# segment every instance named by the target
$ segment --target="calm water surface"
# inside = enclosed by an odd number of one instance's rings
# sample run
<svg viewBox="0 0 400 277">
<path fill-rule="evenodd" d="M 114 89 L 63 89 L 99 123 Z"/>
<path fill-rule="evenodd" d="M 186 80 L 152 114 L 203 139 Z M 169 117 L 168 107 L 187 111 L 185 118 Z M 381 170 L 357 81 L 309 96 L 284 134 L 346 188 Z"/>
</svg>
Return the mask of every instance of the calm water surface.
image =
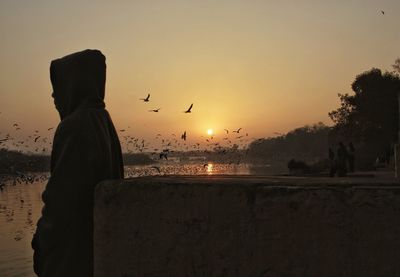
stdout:
<svg viewBox="0 0 400 277">
<path fill-rule="evenodd" d="M 33 273 L 32 264 L 32 260 L 33 252 L 30 244 L 42 207 L 41 194 L 46 186 L 47 174 L 29 175 L 32 181 L 27 182 L 20 178 L 16 179 L 12 178 L 6 181 L 0 193 L 0 276 L 37 276 Z M 171 164 L 165 164 L 157 165 L 157 168 L 152 166 L 130 166 L 125 168 L 126 177 L 133 177 L 151 175 L 160 175 L 205 174 L 250 174 L 250 166 L 245 164 L 234 165 L 222 164 L 213 164 L 191 164 L 187 165 Z"/>
</svg>

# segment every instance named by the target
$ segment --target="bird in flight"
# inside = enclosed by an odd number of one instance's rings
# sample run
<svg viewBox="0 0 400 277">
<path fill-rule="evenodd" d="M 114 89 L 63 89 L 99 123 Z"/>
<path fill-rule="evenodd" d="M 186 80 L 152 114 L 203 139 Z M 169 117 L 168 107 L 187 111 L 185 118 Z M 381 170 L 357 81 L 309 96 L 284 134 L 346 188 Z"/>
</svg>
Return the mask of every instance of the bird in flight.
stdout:
<svg viewBox="0 0 400 277">
<path fill-rule="evenodd" d="M 188 109 L 189 110 L 184 111 L 184 113 L 191 113 L 191 110 L 193 106 L 193 102 Z"/>
<path fill-rule="evenodd" d="M 385 15 L 385 11 L 381 10 L 382 15 Z"/>
<path fill-rule="evenodd" d="M 234 132 L 239 134 L 239 133 L 242 128 L 239 128 L 239 129 L 232 131 Z"/>
<path fill-rule="evenodd" d="M 54 127 L 50 127 L 49 129 L 48 127 L 48 131 L 52 130 Z"/>
<path fill-rule="evenodd" d="M 138 100 L 143 100 L 143 102 L 149 102 L 150 94 L 148 94 L 146 98 L 142 98 Z"/>
<path fill-rule="evenodd" d="M 158 108 L 158 109 L 149 110 L 149 112 L 160 112 L 158 111 L 162 108 Z"/>
<path fill-rule="evenodd" d="M 229 130 L 225 129 L 224 129 L 226 132 L 227 135 L 229 132 Z"/>
<path fill-rule="evenodd" d="M 34 140 L 36 143 L 37 141 L 40 137 L 41 136 L 37 136 Z"/>
<path fill-rule="evenodd" d="M 183 131 L 185 132 L 181 135 L 181 140 L 182 138 L 185 142 L 186 140 L 186 131 Z"/>
</svg>

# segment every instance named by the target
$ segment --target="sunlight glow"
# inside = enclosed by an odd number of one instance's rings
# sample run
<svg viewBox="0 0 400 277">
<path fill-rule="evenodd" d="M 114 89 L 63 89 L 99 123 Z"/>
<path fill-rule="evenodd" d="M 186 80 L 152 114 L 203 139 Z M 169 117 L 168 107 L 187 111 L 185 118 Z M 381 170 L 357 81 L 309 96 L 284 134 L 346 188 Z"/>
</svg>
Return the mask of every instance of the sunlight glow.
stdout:
<svg viewBox="0 0 400 277">
<path fill-rule="evenodd" d="M 207 173 L 208 174 L 212 174 L 213 172 L 213 164 L 212 163 L 208 163 L 206 167 Z"/>
<path fill-rule="evenodd" d="M 214 133 L 215 132 L 211 129 L 208 129 L 207 132 L 208 135 L 213 135 Z"/>
</svg>

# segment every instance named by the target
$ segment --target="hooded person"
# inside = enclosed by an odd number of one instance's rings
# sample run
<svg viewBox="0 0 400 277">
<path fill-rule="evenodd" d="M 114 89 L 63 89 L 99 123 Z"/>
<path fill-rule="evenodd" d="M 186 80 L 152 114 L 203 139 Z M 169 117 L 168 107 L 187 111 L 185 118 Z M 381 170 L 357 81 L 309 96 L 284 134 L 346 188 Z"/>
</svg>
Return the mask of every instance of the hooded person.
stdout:
<svg viewBox="0 0 400 277">
<path fill-rule="evenodd" d="M 53 98 L 61 119 L 54 136 L 53 146 L 51 156 L 51 174 L 42 196 L 44 204 L 41 217 L 37 223 L 37 228 L 32 240 L 32 247 L 34 251 L 34 272 L 41 277 L 72 276 L 76 277 L 83 276 L 88 277 L 93 276 L 93 219 L 94 191 L 96 184 L 105 179 L 122 179 L 124 174 L 120 142 L 109 114 L 105 108 L 104 102 L 106 71 L 105 57 L 99 50 L 84 50 L 64 57 L 51 62 L 50 75 L 53 88 Z"/>
</svg>

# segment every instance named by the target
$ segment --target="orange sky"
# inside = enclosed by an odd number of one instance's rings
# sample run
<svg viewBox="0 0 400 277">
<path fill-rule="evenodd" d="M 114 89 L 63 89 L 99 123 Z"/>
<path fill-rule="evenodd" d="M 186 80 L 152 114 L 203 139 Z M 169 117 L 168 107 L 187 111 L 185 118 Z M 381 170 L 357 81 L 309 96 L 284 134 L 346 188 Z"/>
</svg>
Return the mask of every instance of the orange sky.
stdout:
<svg viewBox="0 0 400 277">
<path fill-rule="evenodd" d="M 32 133 L 34 129 L 44 130 L 57 124 L 59 119 L 50 96 L 49 64 L 52 59 L 87 48 L 100 49 L 107 57 L 107 74 L 106 103 L 117 129 L 127 129 L 126 134 L 150 140 L 157 134 L 179 134 L 186 130 L 190 140 L 203 140 L 208 128 L 214 129 L 216 138 L 222 137 L 224 128 L 232 130 L 240 127 L 252 137 L 266 137 L 304 125 L 321 121 L 331 125 L 327 113 L 339 105 L 337 93 L 351 92 L 350 85 L 356 75 L 373 67 L 390 70 L 395 59 L 400 56 L 400 1 L 310 1 L 82 1 L 7 1 L 0 2 L 0 36 L 1 40 L 0 63 L 0 138 L 8 132 L 20 138 Z M 146 96 L 148 92 L 152 94 L 149 104 L 138 100 Z M 17 121 L 23 129 L 16 132 L 11 125 Z M 181 113 L 193 102 L 192 114 Z M 162 108 L 158 114 L 147 112 L 154 108 Z"/>
</svg>

